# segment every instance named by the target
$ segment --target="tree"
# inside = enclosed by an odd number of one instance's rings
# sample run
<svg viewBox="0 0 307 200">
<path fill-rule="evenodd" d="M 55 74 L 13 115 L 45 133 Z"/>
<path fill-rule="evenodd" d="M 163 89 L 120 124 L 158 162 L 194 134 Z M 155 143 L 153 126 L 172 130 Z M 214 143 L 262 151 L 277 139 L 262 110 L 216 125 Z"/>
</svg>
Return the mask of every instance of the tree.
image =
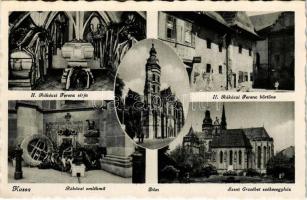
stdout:
<svg viewBox="0 0 307 200">
<path fill-rule="evenodd" d="M 267 166 L 267 174 L 272 176 L 276 178 L 280 178 L 279 175 L 282 174 L 284 175 L 283 179 L 287 179 L 293 181 L 294 181 L 295 175 L 295 156 L 291 157 L 288 157 L 284 155 L 281 153 L 280 153 L 276 155 L 269 160 Z"/>
<path fill-rule="evenodd" d="M 177 164 L 181 169 L 182 170 L 186 170 L 190 172 L 192 176 L 194 175 L 198 175 L 203 167 L 205 163 L 205 159 L 201 156 L 198 154 L 194 154 L 188 151 L 183 147 L 181 146 L 177 146 L 174 150 L 170 152 L 170 157 L 175 160 L 175 161 Z"/>
</svg>

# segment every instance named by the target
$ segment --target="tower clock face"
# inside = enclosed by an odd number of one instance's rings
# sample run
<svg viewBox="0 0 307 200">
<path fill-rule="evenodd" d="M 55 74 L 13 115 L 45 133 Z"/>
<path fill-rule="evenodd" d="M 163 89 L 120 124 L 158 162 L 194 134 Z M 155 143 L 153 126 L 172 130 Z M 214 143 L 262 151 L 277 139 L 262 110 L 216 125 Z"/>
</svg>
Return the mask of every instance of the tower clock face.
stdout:
<svg viewBox="0 0 307 200">
<path fill-rule="evenodd" d="M 187 67 L 168 44 L 159 40 L 153 39 L 148 39 L 137 42 L 127 53 L 120 64 L 117 72 L 114 91 L 115 91 L 115 101 L 118 120 L 122 124 L 122 128 L 127 135 L 137 144 L 143 147 L 154 149 L 165 147 L 175 138 L 179 135 L 185 123 L 189 105 L 190 88 Z"/>
</svg>

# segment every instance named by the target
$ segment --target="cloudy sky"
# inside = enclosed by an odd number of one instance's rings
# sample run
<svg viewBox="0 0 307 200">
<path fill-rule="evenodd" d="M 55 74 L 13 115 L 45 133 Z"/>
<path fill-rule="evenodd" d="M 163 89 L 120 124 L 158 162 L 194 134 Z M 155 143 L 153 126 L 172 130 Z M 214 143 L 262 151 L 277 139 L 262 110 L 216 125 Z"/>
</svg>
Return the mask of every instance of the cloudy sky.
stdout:
<svg viewBox="0 0 307 200">
<path fill-rule="evenodd" d="M 227 122 L 227 129 L 241 128 L 264 127 L 268 133 L 274 140 L 275 152 L 279 151 L 292 145 L 294 146 L 294 106 L 293 102 L 229 102 L 225 104 L 225 110 Z M 222 103 L 200 103 L 192 102 L 190 108 L 187 120 L 183 130 L 179 136 L 170 145 L 170 149 L 172 149 L 182 142 L 183 135 L 187 134 L 192 124 L 192 126 L 195 131 L 201 131 L 202 121 L 203 121 L 206 109 L 210 110 L 212 120 L 214 121 L 216 117 L 221 118 L 222 110 Z"/>
<path fill-rule="evenodd" d="M 151 48 L 153 42 L 157 52 L 157 56 L 161 69 L 161 91 L 169 86 L 173 92 L 181 101 L 184 105 L 185 112 L 186 114 L 188 110 L 189 88 L 189 82 L 187 73 L 184 65 L 177 55 L 175 53 L 169 46 L 158 40 L 151 39 L 147 39 L 139 42 L 133 47 L 128 51 L 124 58 L 119 67 L 117 76 L 118 76 L 125 82 L 124 94 L 127 93 L 129 88 L 137 92 L 142 95 L 144 91 L 145 75 L 145 66 L 147 58 L 149 58 L 149 52 Z"/>
</svg>

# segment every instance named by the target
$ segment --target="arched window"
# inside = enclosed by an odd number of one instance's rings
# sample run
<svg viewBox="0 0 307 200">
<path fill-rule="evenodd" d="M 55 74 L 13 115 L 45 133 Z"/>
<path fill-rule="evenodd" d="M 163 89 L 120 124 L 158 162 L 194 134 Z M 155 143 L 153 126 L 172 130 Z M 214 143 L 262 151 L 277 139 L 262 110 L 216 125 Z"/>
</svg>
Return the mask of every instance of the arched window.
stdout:
<svg viewBox="0 0 307 200">
<path fill-rule="evenodd" d="M 271 157 L 271 153 L 270 155 L 271 152 L 271 149 L 269 145 L 268 150 L 268 161 Z"/>
<path fill-rule="evenodd" d="M 234 151 L 230 150 L 229 155 L 229 165 L 232 165 L 233 163 L 233 152 Z"/>
<path fill-rule="evenodd" d="M 266 165 L 267 154 L 266 156 L 267 153 L 267 149 L 266 146 L 264 146 L 263 153 L 264 157 L 263 155 L 263 164 Z"/>
<path fill-rule="evenodd" d="M 238 157 L 239 162 L 239 165 L 243 164 L 242 163 L 242 153 L 240 149 L 239 154 L 239 159 Z"/>
<path fill-rule="evenodd" d="M 223 72 L 222 65 L 219 65 L 219 74 L 222 74 Z"/>
<path fill-rule="evenodd" d="M 261 148 L 262 147 L 258 146 L 257 155 L 257 167 L 260 168 L 261 168 Z"/>
<path fill-rule="evenodd" d="M 220 163 L 223 163 L 223 153 L 224 152 L 220 151 Z"/>
</svg>

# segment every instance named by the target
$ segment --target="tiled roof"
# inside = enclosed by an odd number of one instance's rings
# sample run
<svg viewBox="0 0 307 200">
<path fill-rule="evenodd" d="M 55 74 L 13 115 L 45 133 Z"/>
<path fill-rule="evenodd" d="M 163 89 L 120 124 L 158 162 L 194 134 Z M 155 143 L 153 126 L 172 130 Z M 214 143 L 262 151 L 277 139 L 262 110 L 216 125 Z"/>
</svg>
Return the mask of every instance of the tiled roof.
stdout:
<svg viewBox="0 0 307 200">
<path fill-rule="evenodd" d="M 271 26 L 275 23 L 282 12 L 276 12 L 272 13 L 259 15 L 250 16 L 250 18 L 254 26 L 256 31 L 259 31 L 263 29 Z"/>
<path fill-rule="evenodd" d="M 232 12 L 228 11 L 226 12 L 222 11 L 224 12 L 218 12 L 224 19 L 228 24 L 230 27 L 236 26 L 252 34 L 253 35 L 258 37 L 258 36 L 254 29 L 254 26 L 250 19 L 247 15 L 246 12 L 240 11 Z"/>
<path fill-rule="evenodd" d="M 227 22 L 223 19 L 223 17 L 216 12 L 208 11 L 204 11 L 202 12 L 201 13 L 201 14 L 206 15 L 206 16 L 211 18 L 226 26 L 228 26 Z"/>
<path fill-rule="evenodd" d="M 244 133 L 242 129 L 229 129 L 225 131 L 225 133 L 218 137 L 213 138 L 211 145 L 212 145 L 212 148 L 228 148 L 235 147 L 252 148 L 252 147 L 248 139 Z"/>
<path fill-rule="evenodd" d="M 271 141 L 274 139 L 272 138 L 271 138 L 267 132 L 264 127 L 258 127 L 254 128 L 246 128 L 242 129 L 245 134 L 246 135 L 248 139 L 253 140 L 262 140 Z"/>
<path fill-rule="evenodd" d="M 191 141 L 199 143 L 199 139 L 198 135 L 196 135 L 192 127 L 191 127 L 188 134 L 185 136 L 184 137 L 184 141 Z"/>
</svg>

